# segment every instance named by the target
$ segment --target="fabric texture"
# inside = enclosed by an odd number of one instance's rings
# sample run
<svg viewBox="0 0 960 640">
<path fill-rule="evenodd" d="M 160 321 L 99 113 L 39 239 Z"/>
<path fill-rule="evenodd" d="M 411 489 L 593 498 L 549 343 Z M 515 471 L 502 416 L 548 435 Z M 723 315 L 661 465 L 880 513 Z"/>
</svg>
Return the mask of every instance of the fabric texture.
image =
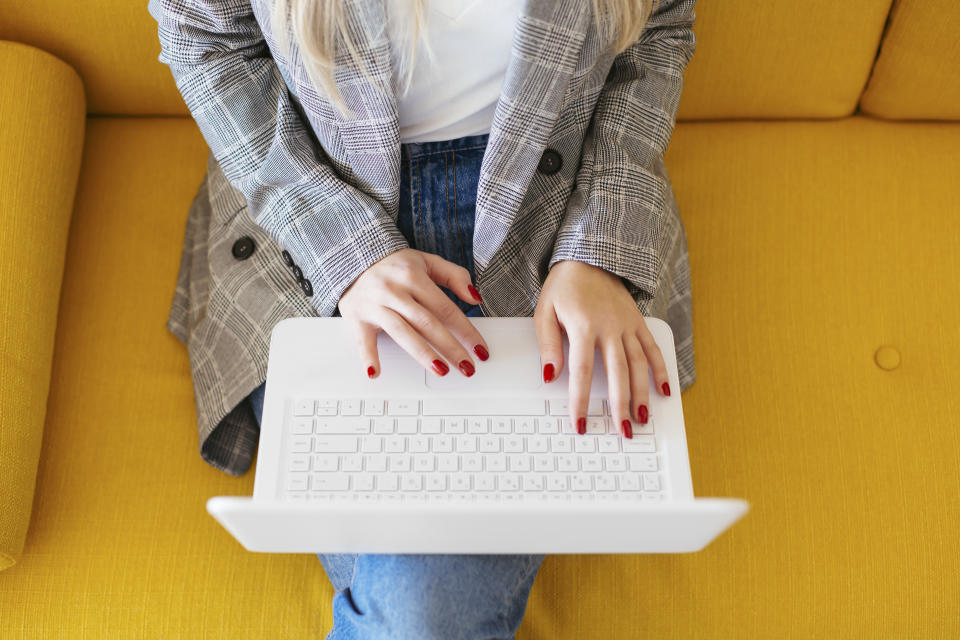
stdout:
<svg viewBox="0 0 960 640">
<path fill-rule="evenodd" d="M 956 0 L 895 0 L 884 39 L 869 82 L 861 100 L 861 107 L 864 112 L 878 117 L 902 119 L 934 119 L 953 120 L 960 119 L 960 15 Z"/>
<path fill-rule="evenodd" d="M 64 259 L 84 136 L 85 106 L 82 82 L 74 70 L 50 54 L 26 45 L 0 41 L 0 219 L 3 225 L 0 234 L 0 571 L 14 564 L 21 553 L 30 522 L 45 419 Z"/>
<path fill-rule="evenodd" d="M 274 48 L 267 0 L 231 4 L 220 0 L 150 0 L 150 14 L 158 21 L 162 62 L 169 65 L 179 89 L 211 150 L 209 172 L 190 212 L 177 287 L 167 326 L 188 345 L 194 374 L 201 455 L 212 465 L 234 475 L 246 472 L 252 457 L 256 425 L 241 401 L 264 380 L 270 331 L 285 314 L 333 316 L 340 294 L 372 263 L 409 245 L 397 227 L 400 142 L 382 0 L 362 0 L 345 5 L 345 15 L 374 80 L 368 82 L 345 53 L 338 60 L 337 81 L 352 116 L 344 118 L 314 90 L 294 44 L 288 59 Z M 514 34 L 513 47 L 478 179 L 473 246 L 476 280 L 487 316 L 532 316 L 546 272 L 557 260 L 580 260 L 619 275 L 644 314 L 669 322 L 677 345 L 681 389 L 695 381 L 687 257 L 682 224 L 662 157 L 671 137 L 686 65 L 695 50 L 693 0 L 663 0 L 638 40 L 617 57 L 597 33 L 588 4 L 574 0 L 527 0 Z M 283 279 L 285 250 L 312 286 L 310 295 Z M 246 237 L 258 248 L 252 258 L 234 259 L 227 250 Z M 541 159 L 552 154 L 560 165 L 554 172 L 542 170 Z M 252 296 L 254 282 L 271 281 Z"/>
<path fill-rule="evenodd" d="M 696 496 L 743 496 L 753 505 L 748 516 L 699 554 L 546 556 L 529 598 L 517 640 L 703 639 L 957 638 L 960 564 L 960 431 L 956 430 L 960 381 L 960 312 L 954 274 L 960 272 L 960 238 L 951 225 L 960 204 L 955 178 L 960 172 L 960 124 L 879 121 L 860 117 L 834 121 L 680 123 L 665 158 L 687 228 L 693 281 L 698 380 L 681 395 Z M 30 529 L 20 562 L 0 574 L 0 636 L 3 640 L 90 639 L 317 640 L 331 627 L 333 590 L 315 555 L 249 553 L 205 511 L 210 496 L 253 494 L 254 473 L 232 478 L 191 454 L 197 444 L 190 363 L 183 345 L 164 328 L 183 234 L 183 215 L 206 171 L 206 144 L 190 118 L 90 118 L 70 232 L 45 428 Z M 884 370 L 875 359 L 882 346 L 899 352 L 900 366 Z"/>
</svg>

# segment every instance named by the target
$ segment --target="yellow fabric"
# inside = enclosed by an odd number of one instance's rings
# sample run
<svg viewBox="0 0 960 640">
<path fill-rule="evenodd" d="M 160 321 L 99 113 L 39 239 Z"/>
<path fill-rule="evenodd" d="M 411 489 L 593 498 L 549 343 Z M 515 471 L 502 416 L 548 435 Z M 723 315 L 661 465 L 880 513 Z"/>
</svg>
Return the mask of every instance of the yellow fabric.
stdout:
<svg viewBox="0 0 960 640">
<path fill-rule="evenodd" d="M 838 2 L 834 0 L 783 1 L 731 0 L 701 1 L 696 4 L 697 49 L 688 67 L 678 115 L 682 119 L 757 118 L 804 118 L 841 117 L 853 113 L 873 63 L 891 0 L 865 0 Z"/>
<path fill-rule="evenodd" d="M 837 117 L 852 114 L 866 81 L 876 52 L 891 0 L 780 2 L 757 2 L 753 0 L 700 1 L 696 6 L 698 49 L 688 69 L 679 115 L 684 119 L 806 117 Z M 3 0 L 0 4 L 0 37 L 34 44 L 66 60 L 80 72 L 87 87 L 90 112 L 100 114 L 188 114 L 167 67 L 156 60 L 160 50 L 155 23 L 146 10 L 146 1 L 95 0 L 79 3 L 69 0 Z"/>
<path fill-rule="evenodd" d="M 45 52 L 20 44 L 0 42 L 0 225 L 0 571 L 15 563 L 22 550 L 30 519 L 47 402 L 63 264 L 84 131 L 84 99 L 82 82 L 70 67 Z"/>
<path fill-rule="evenodd" d="M 147 11 L 147 0 L 0 0 L 0 39 L 14 40 L 34 45 L 50 52 L 74 66 L 86 84 L 89 111 L 95 114 L 126 114 L 189 115 L 168 68 L 157 60 L 160 50 L 156 23 Z"/>
<path fill-rule="evenodd" d="M 549 556 L 537 578 L 519 640 L 671 638 L 960 638 L 960 619 L 955 615 L 960 571 L 960 482 L 959 387 L 960 313 L 954 275 L 960 271 L 960 238 L 952 229 L 960 200 L 954 177 L 960 173 L 960 124 L 883 123 L 858 118 L 827 122 L 680 123 L 667 159 L 687 230 L 691 258 L 698 380 L 683 396 L 696 494 L 743 496 L 753 505 L 747 517 L 700 554 L 647 556 Z M 94 119 L 90 123 L 66 266 L 57 346 L 35 513 L 23 560 L 0 578 L 0 638 L 321 638 L 331 624 L 331 587 L 314 555 L 249 554 L 204 511 L 210 495 L 252 494 L 253 473 L 234 479 L 207 466 L 198 454 L 187 353 L 163 325 L 173 291 L 186 211 L 204 172 L 205 146 L 190 119 Z M 894 367 L 888 349 L 901 356 Z"/>
<path fill-rule="evenodd" d="M 869 84 L 864 94 L 861 105 L 864 112 L 884 118 L 960 120 L 960 3 L 956 0 L 897 0 L 891 12 L 891 19 Z"/>
</svg>

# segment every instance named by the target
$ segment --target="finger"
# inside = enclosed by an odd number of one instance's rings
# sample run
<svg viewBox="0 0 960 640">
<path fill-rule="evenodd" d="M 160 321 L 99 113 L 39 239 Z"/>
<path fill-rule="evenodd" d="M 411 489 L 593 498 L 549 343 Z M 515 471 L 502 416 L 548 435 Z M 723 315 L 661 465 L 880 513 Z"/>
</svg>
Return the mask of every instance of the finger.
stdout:
<svg viewBox="0 0 960 640">
<path fill-rule="evenodd" d="M 636 336 L 628 333 L 623 336 L 623 343 L 630 370 L 631 419 L 642 425 L 647 423 L 649 419 L 649 381 L 648 362 L 643 351 L 642 346 Z"/>
<path fill-rule="evenodd" d="M 568 326 L 566 330 L 569 341 L 569 407 L 571 420 L 580 434 L 585 433 L 586 419 L 594 364 L 595 338 L 594 333 L 585 331 L 581 328 L 572 328 Z"/>
<path fill-rule="evenodd" d="M 457 340 L 437 317 L 422 305 L 412 296 L 398 296 L 389 300 L 387 305 L 402 316 L 408 325 L 434 346 L 440 354 L 450 362 L 456 363 L 458 370 L 464 375 L 470 378 L 475 372 L 475 365 L 469 354 L 461 343 Z"/>
<path fill-rule="evenodd" d="M 671 393 L 669 385 L 669 376 L 667 370 L 666 364 L 659 347 L 644 320 L 641 327 L 636 332 L 638 338 L 642 346 L 654 378 L 656 388 L 663 396 L 669 396 Z"/>
<path fill-rule="evenodd" d="M 366 322 L 359 321 L 352 324 L 361 360 L 363 364 L 368 378 L 375 378 L 379 376 L 380 370 L 380 365 L 377 346 L 377 336 L 379 332 L 379 328 Z"/>
<path fill-rule="evenodd" d="M 446 375 L 449 370 L 449 366 L 424 339 L 419 333 L 412 328 L 402 316 L 392 309 L 387 307 L 380 307 L 376 314 L 375 321 L 397 344 L 420 364 L 440 376 Z"/>
<path fill-rule="evenodd" d="M 481 334 L 458 306 L 437 286 L 433 282 L 426 280 L 426 286 L 413 291 L 414 299 L 435 316 L 452 334 L 460 344 L 473 353 L 481 360 L 487 360 L 489 356 L 489 349 Z"/>
<path fill-rule="evenodd" d="M 621 335 L 614 335 L 601 340 L 601 352 L 606 372 L 608 392 L 608 400 L 610 404 L 611 414 L 618 431 L 624 434 L 627 438 L 632 438 L 632 426 L 630 422 L 629 394 L 630 386 L 630 373 Z"/>
<path fill-rule="evenodd" d="M 544 383 L 549 383 L 557 378 L 563 365 L 563 345 L 562 330 L 552 305 L 545 305 L 537 310 L 534 317 L 542 367 L 542 376 Z"/>
<path fill-rule="evenodd" d="M 427 267 L 428 276 L 436 283 L 454 292 L 459 298 L 471 304 L 476 304 L 482 301 L 479 292 L 472 284 L 469 270 L 459 265 L 434 254 L 423 252 L 423 256 Z"/>
</svg>

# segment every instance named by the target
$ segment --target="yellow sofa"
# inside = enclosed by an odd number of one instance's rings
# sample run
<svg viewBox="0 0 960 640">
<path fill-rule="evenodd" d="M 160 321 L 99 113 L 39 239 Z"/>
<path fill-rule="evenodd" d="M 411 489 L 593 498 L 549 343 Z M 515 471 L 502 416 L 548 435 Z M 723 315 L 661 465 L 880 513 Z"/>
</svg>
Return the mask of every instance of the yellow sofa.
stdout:
<svg viewBox="0 0 960 640">
<path fill-rule="evenodd" d="M 667 158 L 691 248 L 697 381 L 683 396 L 696 494 L 745 497 L 754 507 L 745 519 L 704 551 L 693 555 L 548 556 L 538 576 L 518 638 L 525 640 L 650 638 L 960 638 L 960 284 L 960 4 L 953 0 L 701 1 L 697 14 L 698 50 L 688 70 L 679 122 Z M 206 146 L 164 67 L 146 1 L 3 0 L 0 8 L 0 230 L 0 569 L 0 638 L 320 638 L 331 626 L 331 588 L 315 556 L 248 554 L 204 510 L 208 496 L 252 493 L 253 472 L 237 479 L 210 468 L 199 456 L 191 382 L 185 348 L 163 327 L 173 290 L 187 208 L 204 174 Z"/>
</svg>

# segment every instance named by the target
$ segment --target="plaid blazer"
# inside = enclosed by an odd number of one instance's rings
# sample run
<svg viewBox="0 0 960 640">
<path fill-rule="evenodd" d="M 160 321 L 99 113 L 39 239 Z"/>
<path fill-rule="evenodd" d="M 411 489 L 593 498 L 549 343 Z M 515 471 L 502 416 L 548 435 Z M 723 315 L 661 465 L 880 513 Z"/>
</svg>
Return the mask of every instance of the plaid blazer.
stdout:
<svg viewBox="0 0 960 640">
<path fill-rule="evenodd" d="M 161 55 L 209 147 L 208 171 L 189 210 L 178 278 L 167 327 L 188 346 L 197 410 L 201 457 L 216 468 L 238 476 L 249 468 L 259 439 L 258 424 L 245 397 L 265 380 L 270 334 L 275 324 L 288 316 L 334 316 L 341 292 L 369 265 L 408 244 L 398 229 L 400 146 L 397 109 L 385 23 L 387 0 L 344 0 L 345 19 L 374 81 L 369 81 L 342 47 L 335 60 L 335 82 L 352 114 L 343 116 L 312 86 L 294 42 L 287 57 L 276 48 L 270 23 L 270 0 L 149 0 L 148 9 L 158 24 Z M 479 174 L 474 242 L 475 270 L 486 316 L 532 316 L 546 274 L 554 262 L 574 258 L 619 275 L 644 314 L 668 321 L 676 338 L 681 390 L 694 382 L 691 291 L 685 234 L 663 160 L 673 130 L 684 70 L 695 49 L 693 0 L 660 0 L 639 39 L 616 57 L 596 29 L 589 0 L 527 0 L 514 32 L 511 54 Z M 553 170 L 543 170 L 545 152 L 554 160 Z M 291 277 L 291 262 L 303 272 Z"/>
</svg>

